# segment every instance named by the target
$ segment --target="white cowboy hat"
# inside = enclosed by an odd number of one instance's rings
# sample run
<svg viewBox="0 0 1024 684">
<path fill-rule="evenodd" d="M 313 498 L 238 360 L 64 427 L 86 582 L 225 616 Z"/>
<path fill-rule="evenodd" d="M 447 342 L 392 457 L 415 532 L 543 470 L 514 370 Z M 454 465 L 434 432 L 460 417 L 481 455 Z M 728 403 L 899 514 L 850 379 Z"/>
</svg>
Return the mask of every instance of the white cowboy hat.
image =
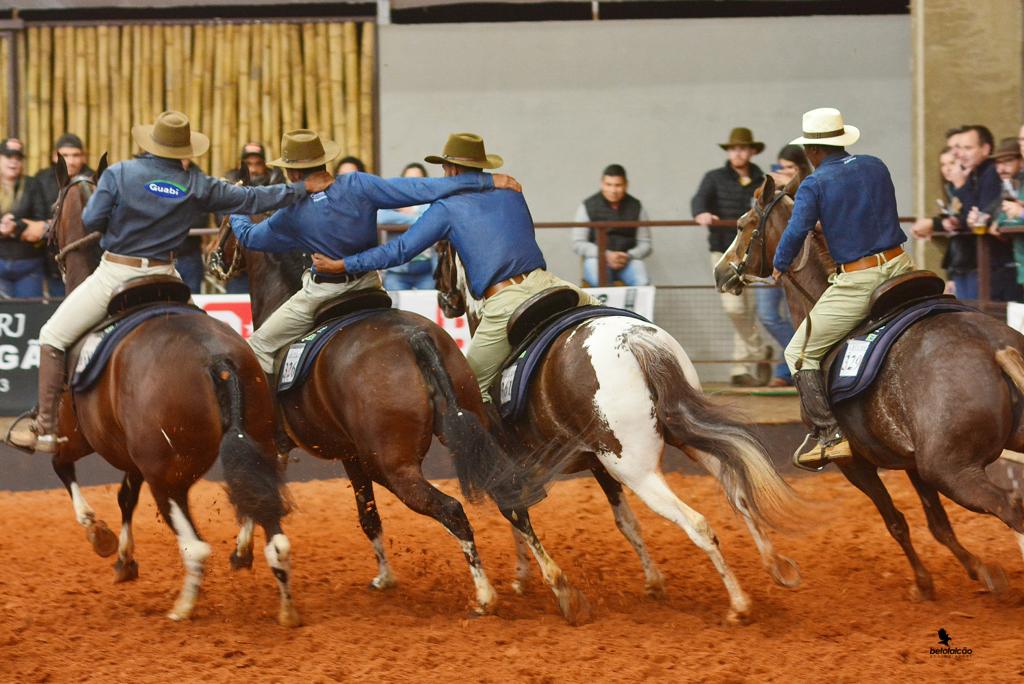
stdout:
<svg viewBox="0 0 1024 684">
<path fill-rule="evenodd" d="M 790 144 L 807 145 L 823 145 L 843 147 L 856 143 L 860 136 L 860 130 L 854 126 L 844 123 L 841 112 L 834 108 L 819 108 L 804 113 L 802 121 L 803 136 L 793 139 Z"/>
</svg>

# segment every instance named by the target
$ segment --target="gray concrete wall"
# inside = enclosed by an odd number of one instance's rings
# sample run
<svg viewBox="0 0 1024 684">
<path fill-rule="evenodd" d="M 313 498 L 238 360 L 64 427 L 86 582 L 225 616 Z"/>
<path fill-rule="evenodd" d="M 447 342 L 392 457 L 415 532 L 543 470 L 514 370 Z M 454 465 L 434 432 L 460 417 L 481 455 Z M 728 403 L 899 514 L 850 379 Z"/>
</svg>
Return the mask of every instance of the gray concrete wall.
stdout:
<svg viewBox="0 0 1024 684">
<path fill-rule="evenodd" d="M 911 212 L 911 77 L 909 16 L 821 17 L 381 26 L 380 36 L 381 171 L 393 176 L 408 162 L 440 150 L 449 132 L 468 130 L 483 134 L 491 151 L 505 156 L 506 170 L 523 182 L 535 221 L 571 220 L 580 199 L 596 191 L 601 169 L 612 161 L 625 165 L 633 193 L 644 202 L 653 218 L 690 218 L 689 201 L 704 171 L 724 163 L 724 153 L 716 146 L 736 124 L 750 126 L 768 149 L 754 160 L 767 170 L 780 146 L 799 134 L 801 112 L 817 106 L 837 106 L 864 135 L 854 150 L 883 157 L 893 171 L 901 213 Z M 650 267 L 655 284 L 711 284 L 702 229 L 657 229 Z M 580 262 L 571 254 L 566 230 L 543 231 L 540 241 L 553 272 L 578 280 Z"/>
</svg>

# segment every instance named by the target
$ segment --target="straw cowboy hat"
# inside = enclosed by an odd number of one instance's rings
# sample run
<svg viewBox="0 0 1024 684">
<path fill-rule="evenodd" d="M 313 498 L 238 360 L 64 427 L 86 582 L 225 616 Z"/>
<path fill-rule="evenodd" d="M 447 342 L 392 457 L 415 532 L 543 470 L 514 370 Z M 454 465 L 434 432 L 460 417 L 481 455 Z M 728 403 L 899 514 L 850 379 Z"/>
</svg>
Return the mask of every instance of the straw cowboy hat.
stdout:
<svg viewBox="0 0 1024 684">
<path fill-rule="evenodd" d="M 494 169 L 503 165 L 503 159 L 500 155 L 486 154 L 482 137 L 472 133 L 453 133 L 449 137 L 440 156 L 434 155 L 425 157 L 424 161 L 434 164 L 450 163 L 462 166 L 484 169 Z"/>
<path fill-rule="evenodd" d="M 185 114 L 175 111 L 165 111 L 158 116 L 153 125 L 134 125 L 131 130 L 132 137 L 139 147 L 155 156 L 174 159 L 185 159 L 202 156 L 209 148 L 210 140 L 206 135 L 196 132 L 191 132 L 189 119 Z"/>
<path fill-rule="evenodd" d="M 341 146 L 336 142 L 329 140 L 322 141 L 317 133 L 308 129 L 297 129 L 284 134 L 282 140 L 282 154 L 280 158 L 267 163 L 271 166 L 292 169 L 301 169 L 312 168 L 324 165 L 341 155 Z"/>
<path fill-rule="evenodd" d="M 860 130 L 854 126 L 844 123 L 841 113 L 836 108 L 819 108 L 803 113 L 802 125 L 803 135 L 793 140 L 789 144 L 808 145 L 821 145 L 843 147 L 853 144 L 859 140 Z"/>
<path fill-rule="evenodd" d="M 755 154 L 761 153 L 765 147 L 764 143 L 760 141 L 755 141 L 751 129 L 744 127 L 736 127 L 731 130 L 728 141 L 724 143 L 719 143 L 720 148 L 726 149 L 736 146 L 747 146 L 751 147 L 755 150 Z"/>
</svg>

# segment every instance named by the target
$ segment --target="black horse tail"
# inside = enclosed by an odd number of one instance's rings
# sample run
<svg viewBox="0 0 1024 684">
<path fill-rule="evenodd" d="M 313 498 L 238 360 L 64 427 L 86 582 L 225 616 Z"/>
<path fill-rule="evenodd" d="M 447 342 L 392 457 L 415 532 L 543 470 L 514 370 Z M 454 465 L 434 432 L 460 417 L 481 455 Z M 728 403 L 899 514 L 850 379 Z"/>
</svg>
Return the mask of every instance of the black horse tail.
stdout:
<svg viewBox="0 0 1024 684">
<path fill-rule="evenodd" d="M 758 520 L 774 526 L 785 526 L 794 519 L 800 500 L 775 469 L 763 444 L 744 423 L 730 416 L 727 409 L 712 404 L 698 387 L 694 387 L 687 379 L 675 351 L 658 338 L 658 332 L 651 327 L 631 334 L 627 342 L 643 373 L 654 400 L 658 420 L 669 442 L 681 448 L 685 446 L 710 455 L 718 465 L 711 461 L 703 463 L 719 480 L 733 509 L 745 509 Z"/>
<path fill-rule="evenodd" d="M 240 520 L 248 517 L 263 527 L 276 526 L 288 511 L 288 504 L 283 492 L 283 484 L 274 460 L 263 453 L 257 444 L 244 429 L 244 398 L 235 363 L 229 357 L 220 357 L 215 359 L 210 369 L 221 410 L 223 430 L 219 451 L 229 498 Z"/>
<path fill-rule="evenodd" d="M 460 406 L 454 387 L 433 339 L 426 331 L 416 330 L 411 334 L 409 341 L 422 374 L 430 390 L 434 408 L 435 430 L 452 453 L 457 477 L 463 494 L 468 501 L 478 502 L 484 492 L 489 494 L 501 510 L 509 510 L 522 506 L 528 506 L 540 499 L 529 495 L 530 488 L 524 485 L 525 477 L 509 454 L 484 426 L 476 415 Z"/>
</svg>

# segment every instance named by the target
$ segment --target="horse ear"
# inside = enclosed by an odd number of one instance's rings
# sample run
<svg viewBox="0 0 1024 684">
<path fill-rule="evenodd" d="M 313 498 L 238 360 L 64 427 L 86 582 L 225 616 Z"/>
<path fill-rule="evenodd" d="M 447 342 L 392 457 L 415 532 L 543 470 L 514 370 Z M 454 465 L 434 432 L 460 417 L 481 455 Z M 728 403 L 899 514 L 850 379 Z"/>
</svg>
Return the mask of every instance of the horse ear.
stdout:
<svg viewBox="0 0 1024 684">
<path fill-rule="evenodd" d="M 251 185 L 251 178 L 248 165 L 244 160 L 242 160 L 239 167 L 239 178 L 241 185 L 246 186 Z"/>
<path fill-rule="evenodd" d="M 788 182 L 784 189 L 784 193 L 794 199 L 798 188 L 802 181 L 802 178 L 798 173 Z"/>
<path fill-rule="evenodd" d="M 68 186 L 70 182 L 67 166 L 63 157 L 59 153 L 57 156 L 57 160 L 54 166 L 54 170 L 57 180 L 58 188 L 62 190 Z"/>
<path fill-rule="evenodd" d="M 94 177 L 94 181 L 98 184 L 101 174 L 107 169 L 108 165 L 108 153 L 104 152 L 99 161 Z"/>
<path fill-rule="evenodd" d="M 766 174 L 764 179 L 759 200 L 762 206 L 766 206 L 771 201 L 775 194 L 776 188 L 774 179 L 770 174 Z"/>
</svg>

